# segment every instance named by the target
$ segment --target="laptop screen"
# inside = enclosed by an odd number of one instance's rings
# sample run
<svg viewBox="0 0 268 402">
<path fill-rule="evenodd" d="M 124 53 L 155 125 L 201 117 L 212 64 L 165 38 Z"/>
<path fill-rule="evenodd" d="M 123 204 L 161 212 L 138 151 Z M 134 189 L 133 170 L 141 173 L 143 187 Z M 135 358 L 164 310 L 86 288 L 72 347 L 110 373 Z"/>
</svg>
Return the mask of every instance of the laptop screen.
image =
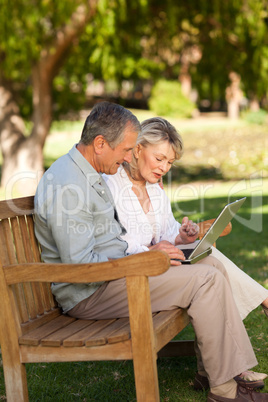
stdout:
<svg viewBox="0 0 268 402">
<path fill-rule="evenodd" d="M 245 201 L 246 197 L 240 199 L 230 203 L 225 206 L 219 215 L 215 220 L 205 235 L 194 249 L 189 258 L 195 257 L 201 253 L 212 247 L 212 246 L 218 238 L 228 224 L 236 214 L 238 210 Z"/>
</svg>

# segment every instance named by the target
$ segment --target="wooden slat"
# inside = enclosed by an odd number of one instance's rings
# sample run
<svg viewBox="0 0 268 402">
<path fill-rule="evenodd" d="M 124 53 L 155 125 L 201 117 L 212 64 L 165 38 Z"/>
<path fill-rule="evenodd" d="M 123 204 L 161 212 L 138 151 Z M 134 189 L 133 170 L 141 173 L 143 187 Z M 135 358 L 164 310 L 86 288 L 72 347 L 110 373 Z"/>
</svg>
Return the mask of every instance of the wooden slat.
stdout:
<svg viewBox="0 0 268 402">
<path fill-rule="evenodd" d="M 18 223 L 20 230 L 22 238 L 23 245 L 26 262 L 34 262 L 33 251 L 32 252 L 31 242 L 28 229 L 27 224 L 25 217 L 26 216 L 18 216 Z"/>
<path fill-rule="evenodd" d="M 153 317 L 153 321 L 154 329 L 156 332 L 160 332 L 162 329 L 167 327 L 171 321 L 172 320 L 176 319 L 176 318 L 181 316 L 182 311 L 180 308 L 176 308 L 176 309 L 164 311 L 162 311 L 158 313 Z"/>
<path fill-rule="evenodd" d="M 42 309 L 44 309 L 44 311 L 49 311 L 52 307 L 52 309 L 56 307 L 57 305 L 52 295 L 50 287 L 51 286 L 46 283 L 41 283 L 40 281 L 39 285 L 41 289 L 41 293 L 39 293 L 39 298 L 38 296 L 37 303 L 42 303 Z M 34 219 L 32 215 L 26 217 L 28 227 L 30 242 L 32 249 L 33 254 L 34 262 L 40 262 L 41 260 L 41 252 L 40 247 L 35 236 L 34 229 Z"/>
<path fill-rule="evenodd" d="M 17 260 L 14 247 L 13 237 L 9 220 L 7 219 L 3 219 L 2 221 L 2 225 L 4 233 L 4 244 L 1 246 L 5 245 L 7 253 L 7 258 L 9 262 L 9 264 L 16 264 Z M 14 284 L 16 285 L 12 286 L 13 293 L 17 303 L 20 317 L 20 322 L 24 322 L 28 321 L 29 316 L 28 315 L 27 307 L 25 302 L 23 288 L 21 284 Z"/>
<path fill-rule="evenodd" d="M 61 328 L 68 325 L 72 322 L 75 321 L 75 318 L 69 317 L 62 315 L 44 325 L 24 335 L 19 338 L 19 342 L 20 344 L 29 345 L 33 345 L 38 346 L 41 341 L 41 339 L 56 331 Z"/>
<path fill-rule="evenodd" d="M 127 328 L 126 327 L 129 322 L 129 318 L 120 318 L 122 319 L 118 319 L 111 324 L 109 326 L 105 327 L 97 333 L 91 336 L 90 337 L 90 338 L 86 340 L 85 344 L 88 348 L 89 347 L 100 345 L 104 345 L 106 343 L 114 343 L 120 341 L 126 340 L 130 338 L 130 328 L 128 325 L 128 331 L 122 331 L 121 335 L 119 335 L 120 331 L 123 327 Z"/>
<path fill-rule="evenodd" d="M 0 221 L 0 259 L 3 266 L 6 265 L 8 265 L 10 263 L 8 255 L 6 245 L 5 247 L 6 241 L 4 226 L 3 221 Z"/>
<path fill-rule="evenodd" d="M 85 346 L 83 347 L 79 347 L 69 348 L 61 346 L 59 348 L 53 347 L 48 347 L 32 346 L 20 345 L 20 352 L 21 360 L 23 363 L 52 362 L 65 362 L 90 361 L 125 360 L 132 359 L 132 349 L 130 340 L 114 344 L 107 344 L 89 348 Z"/>
<path fill-rule="evenodd" d="M 32 262 L 31 253 L 29 248 L 28 233 L 24 216 L 21 217 L 11 218 L 11 226 L 13 233 L 15 247 L 16 251 L 17 259 L 19 263 Z M 37 316 L 37 311 L 31 285 L 30 283 L 24 283 L 22 287 L 23 288 L 24 296 L 29 318 L 32 319 Z"/>
<path fill-rule="evenodd" d="M 33 261 L 36 262 L 40 262 L 41 260 L 40 249 L 39 245 L 35 236 L 34 227 L 34 219 L 32 215 L 24 217 L 26 218 L 29 234 L 30 242 L 32 248 L 33 256 Z"/>
<path fill-rule="evenodd" d="M 40 253 L 36 239 L 34 235 L 33 216 L 32 215 L 28 216 L 19 216 L 18 219 L 22 235 L 22 239 L 25 252 L 26 262 L 35 262 L 40 261 Z M 41 315 L 46 311 L 48 311 L 47 304 L 50 305 L 50 303 L 45 303 L 46 308 L 44 308 L 44 304 L 41 297 L 40 284 L 38 283 L 31 283 L 31 286 L 34 303 L 36 314 Z"/>
<path fill-rule="evenodd" d="M 120 328 L 112 333 L 111 335 L 107 336 L 107 340 L 109 344 L 112 344 L 120 342 L 125 341 L 131 338 L 131 337 L 130 325 L 129 320 Z"/>
<path fill-rule="evenodd" d="M 55 332 L 45 337 L 41 340 L 41 345 L 44 346 L 49 346 L 58 347 L 62 345 L 63 341 L 64 340 L 72 336 L 76 333 L 87 327 L 88 327 L 96 321 L 90 320 L 86 320 L 78 319 L 66 327 L 62 328 Z"/>
<path fill-rule="evenodd" d="M 98 320 L 88 327 L 80 331 L 68 338 L 63 341 L 63 346 L 68 347 L 80 347 L 85 345 L 86 340 L 90 338 L 90 336 L 94 335 L 95 334 L 103 328 L 107 326 L 113 322 L 115 320 Z"/>
<path fill-rule="evenodd" d="M 30 214 L 34 212 L 34 196 L 31 196 L 27 197 L 19 198 L 2 201 L 1 200 L 0 207 L 0 219 L 15 217 L 19 215 L 26 215 Z"/>
<path fill-rule="evenodd" d="M 10 222 L 8 219 L 3 219 L 2 222 L 4 233 L 4 244 L 6 248 L 7 252 L 8 260 L 8 264 L 16 264 L 17 262 L 17 260 L 14 247 L 13 237 L 11 229 Z"/>
<path fill-rule="evenodd" d="M 163 346 L 173 339 L 177 334 L 189 324 L 189 318 L 185 310 L 179 308 L 174 310 L 168 311 L 163 311 L 157 314 L 157 315 L 154 319 L 154 329 L 156 344 L 156 350 L 158 351 L 163 348 Z"/>
<path fill-rule="evenodd" d="M 23 215 L 18 217 L 19 226 L 21 231 L 24 250 L 25 256 L 27 262 L 35 262 L 32 244 L 29 231 L 28 223 L 32 221 L 32 216 L 27 217 Z M 40 284 L 36 283 L 31 284 L 32 299 L 30 299 L 31 303 L 29 309 L 31 312 L 31 318 L 35 317 L 43 314 L 45 310 L 43 306 L 42 301 L 40 297 Z"/>
<path fill-rule="evenodd" d="M 24 335 L 37 328 L 47 323 L 62 314 L 62 312 L 60 308 L 56 308 L 46 313 L 45 313 L 33 320 L 31 320 L 21 324 L 22 335 L 23 334 Z"/>
</svg>

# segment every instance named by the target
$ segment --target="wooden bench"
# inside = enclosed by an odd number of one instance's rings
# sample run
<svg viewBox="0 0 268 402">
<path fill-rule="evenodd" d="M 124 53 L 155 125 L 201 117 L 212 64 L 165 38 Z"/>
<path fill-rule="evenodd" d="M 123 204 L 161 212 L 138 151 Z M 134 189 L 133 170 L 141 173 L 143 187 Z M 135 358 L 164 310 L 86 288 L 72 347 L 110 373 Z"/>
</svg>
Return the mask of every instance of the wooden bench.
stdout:
<svg viewBox="0 0 268 402">
<path fill-rule="evenodd" d="M 17 402 L 28 400 L 28 393 L 25 363 L 118 360 L 133 359 L 137 401 L 159 401 L 159 394 L 157 370 L 157 356 L 177 356 L 194 355 L 193 341 L 171 341 L 190 321 L 185 310 L 179 308 L 171 311 L 162 311 L 152 316 L 151 312 L 148 276 L 160 275 L 169 268 L 169 259 L 166 253 L 158 251 L 147 252 L 104 263 L 86 264 L 50 264 L 42 263 L 40 257 L 40 247 L 34 235 L 34 196 L 0 202 L 0 290 L 1 298 L 0 321 L 0 338 L 7 400 Z M 102 320 L 80 320 L 63 315 L 52 295 L 50 288 L 50 282 L 66 282 L 77 283 L 115 280 L 126 276 L 129 310 L 129 318 Z"/>
</svg>

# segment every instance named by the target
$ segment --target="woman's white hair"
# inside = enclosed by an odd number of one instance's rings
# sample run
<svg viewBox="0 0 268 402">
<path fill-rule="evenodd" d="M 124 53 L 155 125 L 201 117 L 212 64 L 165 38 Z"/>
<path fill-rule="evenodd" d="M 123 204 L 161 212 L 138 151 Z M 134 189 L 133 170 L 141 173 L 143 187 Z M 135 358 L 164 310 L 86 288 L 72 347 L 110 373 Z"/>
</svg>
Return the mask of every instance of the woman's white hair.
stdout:
<svg viewBox="0 0 268 402">
<path fill-rule="evenodd" d="M 149 145 L 156 145 L 166 141 L 171 145 L 175 153 L 175 159 L 178 160 L 180 159 L 183 153 L 183 142 L 181 137 L 173 125 L 166 120 L 162 118 L 158 117 L 154 117 L 146 120 L 141 123 L 141 131 L 140 131 L 137 139 L 136 146 L 139 144 L 146 148 Z M 132 160 L 130 164 L 124 162 L 124 168 L 129 172 L 132 177 L 135 177 L 137 169 L 137 160 L 133 151 L 132 156 Z"/>
</svg>

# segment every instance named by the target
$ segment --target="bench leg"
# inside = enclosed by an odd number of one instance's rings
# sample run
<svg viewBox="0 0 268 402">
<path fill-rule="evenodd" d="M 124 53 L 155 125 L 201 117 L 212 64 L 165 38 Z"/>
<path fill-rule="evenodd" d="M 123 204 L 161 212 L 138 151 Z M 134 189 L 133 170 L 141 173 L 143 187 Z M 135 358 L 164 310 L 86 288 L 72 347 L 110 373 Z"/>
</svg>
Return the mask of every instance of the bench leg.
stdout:
<svg viewBox="0 0 268 402">
<path fill-rule="evenodd" d="M 148 282 L 148 278 L 144 277 L 128 277 L 127 282 L 130 326 L 131 330 L 132 347 L 134 371 L 135 375 L 136 394 L 138 402 L 155 402 L 159 401 L 158 373 L 157 372 L 157 355 L 155 349 L 150 297 Z M 139 298 L 137 299 L 135 290 L 139 290 Z"/>
<path fill-rule="evenodd" d="M 20 353 L 18 341 L 18 335 L 20 330 L 18 329 L 19 325 L 13 313 L 16 309 L 15 301 L 13 295 L 12 289 L 8 288 L 5 284 L 5 280 L 3 270 L 0 268 L 0 287 L 1 301 L 2 305 L 0 311 L 0 323 L 1 321 L 0 331 L 1 347 L 3 364 L 6 390 L 6 395 L 8 402 L 24 402 L 28 401 L 28 395 L 26 371 L 25 364 L 22 364 L 20 360 Z"/>
<path fill-rule="evenodd" d="M 19 364 L 7 367 L 3 358 L 5 382 L 7 402 L 28 402 L 28 396 L 27 381 L 25 364 Z"/>
</svg>

